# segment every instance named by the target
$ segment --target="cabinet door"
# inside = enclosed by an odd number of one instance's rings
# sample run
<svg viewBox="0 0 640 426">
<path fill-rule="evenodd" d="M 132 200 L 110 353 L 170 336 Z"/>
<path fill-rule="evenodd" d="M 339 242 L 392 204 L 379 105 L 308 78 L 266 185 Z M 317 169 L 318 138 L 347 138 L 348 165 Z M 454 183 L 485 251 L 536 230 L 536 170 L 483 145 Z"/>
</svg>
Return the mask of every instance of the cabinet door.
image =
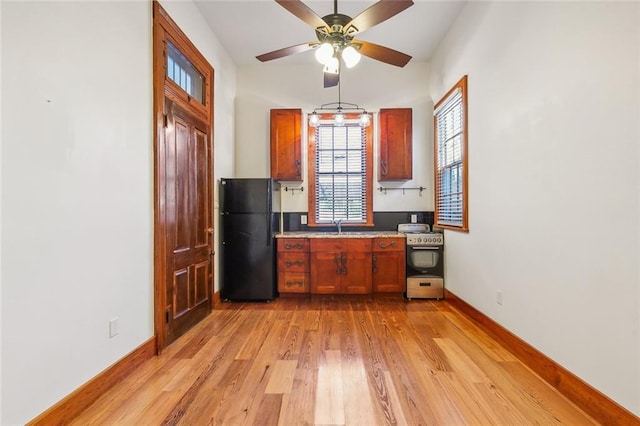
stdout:
<svg viewBox="0 0 640 426">
<path fill-rule="evenodd" d="M 373 252 L 372 267 L 373 292 L 380 293 L 400 293 L 405 291 L 406 278 L 405 251 L 384 251 L 382 252 Z"/>
<path fill-rule="evenodd" d="M 372 255 L 370 251 L 355 252 L 342 253 L 342 259 L 345 266 L 345 270 L 342 276 L 342 293 L 347 294 L 370 294 L 372 291 Z"/>
<path fill-rule="evenodd" d="M 311 294 L 337 294 L 341 293 L 341 284 L 342 272 L 341 253 L 337 252 L 320 251 L 310 253 L 310 268 Z"/>
<path fill-rule="evenodd" d="M 302 113 L 301 109 L 272 109 L 270 126 L 271 142 L 270 158 L 271 166 L 271 176 L 274 180 L 291 181 L 302 181 L 301 148 L 301 121 Z"/>
<path fill-rule="evenodd" d="M 379 163 L 378 167 L 379 181 L 402 180 L 408 180 L 412 179 L 412 108 L 397 108 L 395 109 L 381 109 L 379 114 L 380 120 L 380 144 Z"/>
</svg>

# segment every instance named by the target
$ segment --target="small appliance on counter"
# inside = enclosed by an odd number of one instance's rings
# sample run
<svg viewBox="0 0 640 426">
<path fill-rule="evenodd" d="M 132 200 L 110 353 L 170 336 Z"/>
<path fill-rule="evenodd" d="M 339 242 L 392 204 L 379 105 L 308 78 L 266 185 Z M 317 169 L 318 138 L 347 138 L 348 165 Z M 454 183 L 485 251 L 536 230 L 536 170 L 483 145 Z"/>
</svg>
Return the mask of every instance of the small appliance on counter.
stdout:
<svg viewBox="0 0 640 426">
<path fill-rule="evenodd" d="M 252 178 L 221 179 L 220 184 L 220 294 L 222 300 L 237 301 L 248 301 L 271 300 L 277 296 L 275 273 L 275 259 L 274 234 L 277 230 L 276 220 L 272 208 L 272 180 Z"/>
<path fill-rule="evenodd" d="M 412 223 L 398 225 L 398 232 L 406 234 L 406 277 L 407 281 L 406 296 L 409 299 L 417 298 L 438 299 L 444 298 L 444 270 L 443 263 L 444 237 L 443 233 L 430 232 L 429 224 Z"/>
</svg>

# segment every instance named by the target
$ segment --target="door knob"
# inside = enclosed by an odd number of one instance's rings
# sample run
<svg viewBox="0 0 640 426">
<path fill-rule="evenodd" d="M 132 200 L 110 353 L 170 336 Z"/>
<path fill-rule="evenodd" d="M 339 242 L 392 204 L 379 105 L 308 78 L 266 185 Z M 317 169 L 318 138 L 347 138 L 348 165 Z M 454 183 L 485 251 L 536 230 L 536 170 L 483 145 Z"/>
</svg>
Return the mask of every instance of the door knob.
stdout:
<svg viewBox="0 0 640 426">
<path fill-rule="evenodd" d="M 214 233 L 214 229 L 213 227 L 209 227 L 208 229 L 207 227 L 207 231 L 209 234 L 213 234 Z"/>
</svg>

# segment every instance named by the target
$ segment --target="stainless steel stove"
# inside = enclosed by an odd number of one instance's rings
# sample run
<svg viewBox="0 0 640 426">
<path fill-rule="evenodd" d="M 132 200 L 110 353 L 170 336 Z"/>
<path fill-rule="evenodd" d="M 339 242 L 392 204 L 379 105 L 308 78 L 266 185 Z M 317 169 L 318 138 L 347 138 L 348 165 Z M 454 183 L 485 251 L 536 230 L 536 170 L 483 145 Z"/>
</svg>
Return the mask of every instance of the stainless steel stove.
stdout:
<svg viewBox="0 0 640 426">
<path fill-rule="evenodd" d="M 444 298 L 444 270 L 443 266 L 444 238 L 443 233 L 431 232 L 428 224 L 409 223 L 411 224 L 398 224 L 398 232 L 406 234 L 406 266 L 407 288 L 406 295 L 408 299 L 417 298 L 432 298 L 439 299 Z"/>
</svg>

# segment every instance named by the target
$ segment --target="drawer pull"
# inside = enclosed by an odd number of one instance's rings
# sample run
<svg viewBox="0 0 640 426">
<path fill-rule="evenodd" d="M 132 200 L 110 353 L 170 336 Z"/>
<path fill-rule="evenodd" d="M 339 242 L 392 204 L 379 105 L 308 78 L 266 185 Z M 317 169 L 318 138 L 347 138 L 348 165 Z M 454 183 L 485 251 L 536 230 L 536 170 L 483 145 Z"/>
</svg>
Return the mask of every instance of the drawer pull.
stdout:
<svg viewBox="0 0 640 426">
<path fill-rule="evenodd" d="M 294 286 L 299 287 L 303 287 L 303 281 L 299 280 L 295 280 L 297 281 L 286 281 L 285 286 L 288 287 L 292 287 Z"/>
<path fill-rule="evenodd" d="M 393 239 L 390 243 L 386 244 L 384 242 L 380 241 L 378 245 L 379 245 L 380 248 L 395 247 L 397 246 L 397 242 L 394 240 Z"/>
<path fill-rule="evenodd" d="M 292 244 L 290 243 L 285 243 L 285 249 L 289 250 L 293 248 L 300 249 L 304 248 L 303 247 L 303 244 L 301 243 Z"/>
<path fill-rule="evenodd" d="M 303 265 L 304 267 L 304 263 L 302 260 L 298 260 L 294 262 L 288 260 L 284 262 L 286 267 L 290 267 L 294 265 L 302 267 Z"/>
</svg>

